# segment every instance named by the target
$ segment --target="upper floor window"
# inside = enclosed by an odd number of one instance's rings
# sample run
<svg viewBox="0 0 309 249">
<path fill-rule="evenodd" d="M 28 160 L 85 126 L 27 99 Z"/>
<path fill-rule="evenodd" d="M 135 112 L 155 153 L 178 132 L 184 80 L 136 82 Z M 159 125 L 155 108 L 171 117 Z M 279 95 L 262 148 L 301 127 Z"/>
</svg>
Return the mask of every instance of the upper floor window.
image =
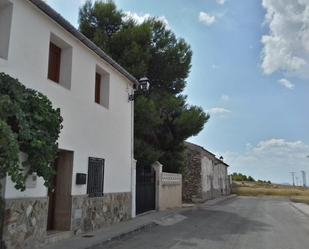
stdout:
<svg viewBox="0 0 309 249">
<path fill-rule="evenodd" d="M 95 102 L 99 104 L 100 104 L 101 100 L 101 75 L 98 73 L 96 73 L 95 84 Z"/>
<path fill-rule="evenodd" d="M 71 87 L 72 62 L 72 47 L 67 43 L 60 38 L 53 34 L 51 34 L 49 46 L 49 50 L 48 73 L 48 79 L 49 79 L 59 84 L 68 89 L 72 88 Z"/>
<path fill-rule="evenodd" d="M 49 55 L 49 60 L 48 77 L 49 79 L 57 83 L 59 83 L 60 70 L 61 60 L 61 48 L 60 48 L 54 44 L 55 43 L 50 42 Z"/>
<path fill-rule="evenodd" d="M 0 0 L 0 57 L 4 59 L 8 59 L 9 45 L 10 37 L 11 25 L 12 19 L 13 5 L 10 1 L 6 0 Z"/>
<path fill-rule="evenodd" d="M 95 102 L 107 108 L 109 107 L 109 95 L 110 81 L 110 77 L 108 73 L 101 68 L 97 66 L 96 68 L 95 81 L 95 91 L 94 98 Z"/>
</svg>

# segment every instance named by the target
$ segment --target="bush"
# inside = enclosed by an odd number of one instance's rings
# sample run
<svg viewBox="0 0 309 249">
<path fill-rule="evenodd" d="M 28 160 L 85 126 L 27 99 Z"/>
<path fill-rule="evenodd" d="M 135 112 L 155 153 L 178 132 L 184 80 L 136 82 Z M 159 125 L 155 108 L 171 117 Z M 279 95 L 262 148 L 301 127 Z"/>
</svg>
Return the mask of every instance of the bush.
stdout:
<svg viewBox="0 0 309 249">
<path fill-rule="evenodd" d="M 3 73 L 0 73 L 0 178 L 9 175 L 14 183 L 16 188 L 20 190 L 25 190 L 25 182 L 28 175 L 34 172 L 39 176 L 44 178 L 46 187 L 50 185 L 50 180 L 54 173 L 52 165 L 56 157 L 58 150 L 58 146 L 57 142 L 62 126 L 62 118 L 60 114 L 60 109 L 53 109 L 51 101 L 44 95 L 34 90 L 27 88 L 17 80 Z M 27 155 L 27 159 L 21 164 L 19 160 L 19 154 L 21 151 Z"/>
</svg>

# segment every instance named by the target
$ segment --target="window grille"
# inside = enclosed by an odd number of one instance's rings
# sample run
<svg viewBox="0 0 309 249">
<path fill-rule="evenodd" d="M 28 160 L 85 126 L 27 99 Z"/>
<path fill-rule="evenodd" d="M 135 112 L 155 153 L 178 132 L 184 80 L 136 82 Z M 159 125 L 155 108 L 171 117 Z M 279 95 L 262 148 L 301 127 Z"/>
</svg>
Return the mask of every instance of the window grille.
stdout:
<svg viewBox="0 0 309 249">
<path fill-rule="evenodd" d="M 88 175 L 87 194 L 91 197 L 98 197 L 103 196 L 104 178 L 104 159 L 90 157 L 89 159 L 88 166 Z"/>
</svg>

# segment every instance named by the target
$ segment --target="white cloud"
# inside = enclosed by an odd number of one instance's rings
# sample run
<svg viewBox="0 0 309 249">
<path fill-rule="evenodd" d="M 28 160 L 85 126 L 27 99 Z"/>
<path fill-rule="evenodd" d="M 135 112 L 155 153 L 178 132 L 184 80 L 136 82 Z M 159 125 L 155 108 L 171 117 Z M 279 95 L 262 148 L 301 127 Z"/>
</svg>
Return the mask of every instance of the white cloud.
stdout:
<svg viewBox="0 0 309 249">
<path fill-rule="evenodd" d="M 216 0 L 216 1 L 218 4 L 222 5 L 227 1 L 225 0 Z"/>
<path fill-rule="evenodd" d="M 214 22 L 215 24 L 216 18 L 216 17 L 209 14 L 205 12 L 200 12 L 199 15 L 199 21 L 205 25 L 207 26 L 211 26 Z"/>
<path fill-rule="evenodd" d="M 230 110 L 220 107 L 215 107 L 210 109 L 207 111 L 211 114 L 226 114 L 231 112 Z"/>
<path fill-rule="evenodd" d="M 220 98 L 222 101 L 229 101 L 230 99 L 230 97 L 228 95 L 224 94 L 222 94 Z"/>
<path fill-rule="evenodd" d="M 134 19 L 138 24 L 142 24 L 145 21 L 152 17 L 149 13 L 144 14 L 140 14 L 140 15 L 134 12 L 126 11 L 125 14 L 124 20 L 130 19 Z M 169 30 L 170 28 L 169 23 L 166 17 L 164 16 L 158 16 L 156 18 L 164 23 Z"/>
<path fill-rule="evenodd" d="M 305 157 L 309 155 L 309 145 L 308 145 L 301 141 L 289 141 L 282 139 L 269 139 L 258 143 L 255 145 L 246 145 L 246 150 L 244 153 L 226 152 L 217 154 L 222 154 L 226 162 L 230 164 L 231 168 L 229 169 L 230 173 L 235 172 L 241 172 L 259 179 L 265 180 L 269 180 L 280 183 L 292 182 L 289 172 L 294 171 L 300 176 L 300 170 L 307 170 L 307 174 L 309 177 L 309 158 Z"/>
<path fill-rule="evenodd" d="M 265 74 L 271 74 L 275 72 L 282 72 L 288 75 L 292 75 L 301 78 L 309 78 L 309 0 L 263 0 L 262 4 L 266 11 L 265 22 L 269 29 L 269 33 L 262 37 L 263 50 L 262 53 L 262 68 Z"/>
<path fill-rule="evenodd" d="M 277 82 L 286 88 L 291 90 L 294 89 L 294 84 L 292 83 L 288 80 L 284 78 L 281 79 Z"/>
</svg>

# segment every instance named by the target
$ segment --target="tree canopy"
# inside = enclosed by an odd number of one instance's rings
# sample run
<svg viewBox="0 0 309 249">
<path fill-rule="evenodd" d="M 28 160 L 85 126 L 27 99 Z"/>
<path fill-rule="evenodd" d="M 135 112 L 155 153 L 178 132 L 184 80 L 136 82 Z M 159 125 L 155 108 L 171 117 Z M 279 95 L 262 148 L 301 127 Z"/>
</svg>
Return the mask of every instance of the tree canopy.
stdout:
<svg viewBox="0 0 309 249">
<path fill-rule="evenodd" d="M 192 50 L 185 40 L 176 38 L 175 34 L 161 21 L 157 18 L 149 18 L 142 23 L 138 23 L 116 7 L 114 2 L 94 1 L 89 0 L 80 8 L 79 19 L 79 28 L 81 32 L 107 53 L 134 76 L 138 79 L 144 76 L 148 77 L 151 83 L 150 91 L 145 95 L 138 95 L 135 100 L 135 157 L 140 165 L 149 165 L 158 159 L 165 166 L 164 171 L 179 172 L 184 164 L 184 141 L 188 138 L 198 134 L 203 128 L 209 117 L 200 107 L 189 105 L 186 101 L 186 96 L 182 94 L 186 85 L 191 66 Z"/>
<path fill-rule="evenodd" d="M 244 175 L 245 174 L 239 173 L 234 173 L 230 176 L 232 176 L 232 180 L 235 181 L 246 181 L 255 182 L 255 179 L 253 177 Z"/>
<path fill-rule="evenodd" d="M 45 180 L 45 184 L 49 187 L 50 179 L 54 172 L 52 166 L 58 151 L 58 146 L 57 142 L 62 125 L 62 120 L 59 109 L 53 109 L 52 104 L 46 96 L 34 90 L 27 88 L 17 80 L 3 73 L 0 73 L 0 179 L 9 175 L 14 183 L 16 188 L 21 190 L 25 190 L 25 182 L 28 174 L 35 172 Z M 21 166 L 20 152 L 24 152 L 27 157 Z"/>
</svg>

